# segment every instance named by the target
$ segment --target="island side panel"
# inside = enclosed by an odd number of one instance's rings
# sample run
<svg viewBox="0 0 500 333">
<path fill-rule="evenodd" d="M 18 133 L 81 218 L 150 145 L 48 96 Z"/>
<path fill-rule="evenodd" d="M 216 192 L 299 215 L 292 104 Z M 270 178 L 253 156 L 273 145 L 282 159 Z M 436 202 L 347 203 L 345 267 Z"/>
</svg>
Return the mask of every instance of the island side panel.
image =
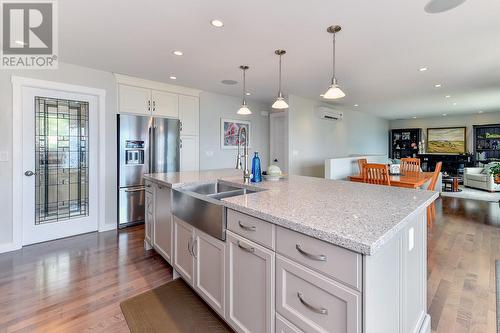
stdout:
<svg viewBox="0 0 500 333">
<path fill-rule="evenodd" d="M 364 333 L 425 333 L 429 331 L 426 300 L 427 286 L 426 278 L 427 272 L 427 241 L 426 208 L 421 208 L 409 217 L 410 221 L 404 229 L 400 231 L 397 235 L 373 256 L 363 256 L 363 263 L 363 300 L 363 319 Z"/>
</svg>

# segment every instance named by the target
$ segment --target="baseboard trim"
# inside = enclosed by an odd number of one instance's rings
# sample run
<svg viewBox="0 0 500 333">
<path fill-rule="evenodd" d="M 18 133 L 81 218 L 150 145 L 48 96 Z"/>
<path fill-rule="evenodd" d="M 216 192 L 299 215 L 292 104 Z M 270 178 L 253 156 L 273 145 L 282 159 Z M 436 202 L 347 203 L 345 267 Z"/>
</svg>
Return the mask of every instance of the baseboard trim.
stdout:
<svg viewBox="0 0 500 333">
<path fill-rule="evenodd" d="M 115 230 L 117 229 L 117 225 L 114 223 L 110 223 L 112 224 L 105 224 L 102 226 L 100 226 L 98 232 L 104 232 L 108 231 Z"/>
<path fill-rule="evenodd" d="M 0 253 L 3 253 L 10 252 L 18 250 L 22 248 L 23 247 L 19 245 L 14 243 L 8 243 L 4 244 L 0 244 Z"/>
</svg>

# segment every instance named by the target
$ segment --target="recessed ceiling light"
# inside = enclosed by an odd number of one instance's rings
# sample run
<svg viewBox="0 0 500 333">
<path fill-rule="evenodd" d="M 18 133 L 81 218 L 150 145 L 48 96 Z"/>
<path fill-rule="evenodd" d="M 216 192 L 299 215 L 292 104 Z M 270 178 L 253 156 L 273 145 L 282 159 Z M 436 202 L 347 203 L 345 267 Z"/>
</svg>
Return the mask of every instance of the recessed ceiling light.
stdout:
<svg viewBox="0 0 500 333">
<path fill-rule="evenodd" d="M 318 95 L 321 97 L 322 97 L 325 95 L 323 94 Z"/>
<path fill-rule="evenodd" d="M 452 96 L 450 95 L 446 95 L 445 98 L 450 98 Z"/>
<path fill-rule="evenodd" d="M 419 68 L 420 73 L 421 72 L 426 71 L 429 69 L 426 67 L 423 67 Z"/>
<path fill-rule="evenodd" d="M 457 102 L 453 102 L 453 105 L 456 106 L 457 104 Z"/>
<path fill-rule="evenodd" d="M 481 114 L 485 111 L 479 110 L 481 111 L 478 111 L 479 114 Z"/>
<path fill-rule="evenodd" d="M 214 20 L 211 20 L 211 25 L 215 27 L 219 28 L 224 26 L 224 23 L 220 20 L 216 19 L 212 19 Z"/>
<path fill-rule="evenodd" d="M 415 116 L 411 117 L 414 119 L 417 119 L 417 117 Z"/>
<path fill-rule="evenodd" d="M 169 78 L 173 80 L 176 80 L 178 78 L 175 76 L 170 76 Z"/>
<path fill-rule="evenodd" d="M 177 56 L 182 56 L 183 54 L 183 52 L 178 50 L 174 50 L 172 53 Z"/>
<path fill-rule="evenodd" d="M 447 116 L 447 114 L 445 113 L 443 113 L 442 116 Z"/>
<path fill-rule="evenodd" d="M 358 107 L 359 105 L 358 104 L 354 104 L 354 107 Z"/>
<path fill-rule="evenodd" d="M 245 94 L 246 96 L 250 96 L 252 94 L 250 92 L 246 92 Z"/>
<path fill-rule="evenodd" d="M 435 88 L 439 88 L 443 85 L 439 84 L 435 84 L 434 86 Z"/>
<path fill-rule="evenodd" d="M 222 80 L 221 83 L 227 85 L 236 85 L 238 82 L 234 80 L 233 80 L 225 79 L 227 80 Z"/>
</svg>

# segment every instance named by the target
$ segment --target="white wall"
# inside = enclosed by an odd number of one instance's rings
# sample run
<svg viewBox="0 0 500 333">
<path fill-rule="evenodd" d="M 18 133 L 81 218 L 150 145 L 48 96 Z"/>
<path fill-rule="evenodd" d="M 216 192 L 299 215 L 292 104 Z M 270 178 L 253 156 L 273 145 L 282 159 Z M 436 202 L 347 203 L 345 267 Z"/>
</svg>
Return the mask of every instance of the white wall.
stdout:
<svg viewBox="0 0 500 333">
<path fill-rule="evenodd" d="M 289 95 L 288 123 L 289 143 L 289 174 L 296 174 L 319 177 L 324 177 L 324 165 L 325 159 L 336 157 L 342 157 L 355 154 L 365 155 L 370 154 L 388 154 L 388 134 L 389 124 L 387 120 L 363 113 L 354 111 L 344 111 L 344 119 L 336 121 L 329 121 L 318 118 L 313 109 L 322 103 L 297 96 Z"/>
<path fill-rule="evenodd" d="M 111 73 L 63 63 L 59 63 L 59 70 L 34 70 L 0 71 L 0 134 L 0 151 L 7 151 L 9 156 L 9 162 L 0 162 L 0 247 L 12 242 L 12 229 L 13 225 L 12 216 L 12 163 L 13 149 L 21 149 L 21 147 L 12 147 L 12 88 L 11 79 L 12 75 L 66 83 L 102 89 L 106 90 L 106 113 L 105 122 L 106 128 L 105 139 L 105 148 L 109 159 L 106 170 L 106 210 L 105 215 L 106 223 L 111 224 L 116 223 L 116 166 L 116 160 L 114 152 L 116 148 L 116 125 L 115 116 L 117 107 L 116 86 L 114 77 Z M 16 224 L 22 221 L 15 221 Z"/>
<path fill-rule="evenodd" d="M 427 133 L 426 128 L 453 127 L 460 127 L 467 126 L 466 135 L 468 152 L 473 152 L 473 125 L 496 124 L 500 123 L 500 111 L 498 112 L 491 112 L 479 114 L 465 115 L 431 117 L 418 119 L 394 120 L 390 122 L 390 129 L 409 128 L 422 128 L 424 139 L 428 142 L 426 137 Z"/>
<path fill-rule="evenodd" d="M 234 168 L 236 164 L 236 160 L 237 150 L 233 150 L 221 149 L 220 142 L 220 130 L 221 118 L 244 120 L 251 122 L 251 146 L 249 160 L 250 165 L 248 169 L 251 169 L 251 160 L 255 151 L 258 151 L 261 159 L 261 166 L 263 170 L 267 169 L 269 158 L 269 116 L 265 117 L 261 115 L 261 111 L 266 109 L 266 105 L 250 102 L 249 105 L 254 114 L 247 116 L 236 115 L 236 113 L 241 104 L 241 98 L 206 92 L 200 93 L 200 170 L 227 168 Z"/>
</svg>

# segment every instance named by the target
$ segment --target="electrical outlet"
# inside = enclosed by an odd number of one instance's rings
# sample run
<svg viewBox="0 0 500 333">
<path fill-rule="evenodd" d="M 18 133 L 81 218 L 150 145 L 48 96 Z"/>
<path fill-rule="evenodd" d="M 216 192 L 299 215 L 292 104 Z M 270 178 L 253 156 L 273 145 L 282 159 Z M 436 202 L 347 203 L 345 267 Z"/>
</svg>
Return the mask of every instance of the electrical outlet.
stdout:
<svg viewBox="0 0 500 333">
<path fill-rule="evenodd" d="M 213 151 L 205 151 L 206 156 L 209 157 L 213 157 L 214 153 Z"/>
<path fill-rule="evenodd" d="M 9 155 L 7 151 L 1 151 L 0 154 L 0 162 L 8 162 L 9 160 Z"/>
</svg>

